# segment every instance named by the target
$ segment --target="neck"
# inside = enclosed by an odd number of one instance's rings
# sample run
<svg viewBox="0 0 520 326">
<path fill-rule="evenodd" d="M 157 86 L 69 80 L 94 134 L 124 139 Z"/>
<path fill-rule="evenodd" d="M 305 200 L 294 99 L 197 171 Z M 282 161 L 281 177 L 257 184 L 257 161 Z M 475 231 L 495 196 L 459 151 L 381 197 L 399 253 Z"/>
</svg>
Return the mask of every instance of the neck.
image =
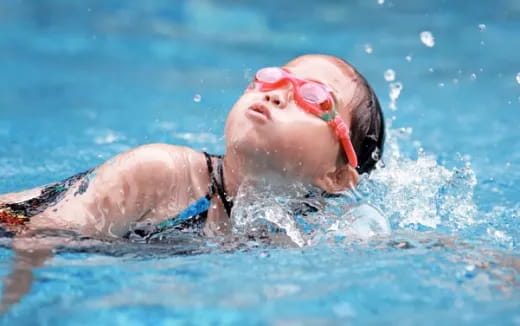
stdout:
<svg viewBox="0 0 520 326">
<path fill-rule="evenodd" d="M 236 197 L 240 187 L 246 184 L 251 185 L 259 191 L 267 191 L 272 194 L 294 192 L 294 190 L 300 190 L 307 187 L 294 181 L 294 177 L 290 177 L 287 173 L 282 173 L 270 167 L 268 162 L 258 159 L 245 159 L 236 153 L 229 150 L 223 160 L 223 169 L 225 185 L 224 186 L 228 195 Z"/>
</svg>

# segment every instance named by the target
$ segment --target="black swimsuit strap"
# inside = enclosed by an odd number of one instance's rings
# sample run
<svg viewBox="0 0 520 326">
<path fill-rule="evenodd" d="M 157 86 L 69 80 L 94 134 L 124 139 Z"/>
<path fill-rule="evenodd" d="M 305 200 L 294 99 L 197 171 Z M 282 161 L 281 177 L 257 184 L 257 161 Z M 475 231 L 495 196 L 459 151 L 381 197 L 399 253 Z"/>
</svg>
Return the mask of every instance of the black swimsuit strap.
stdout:
<svg viewBox="0 0 520 326">
<path fill-rule="evenodd" d="M 220 182 L 217 182 L 216 185 L 217 191 L 221 199 L 224 206 L 229 217 L 231 216 L 231 210 L 233 206 L 233 200 L 228 197 L 225 190 L 224 185 L 225 185 L 224 180 L 223 165 L 223 161 L 222 157 L 219 157 L 218 164 L 218 173 L 220 178 Z"/>
<path fill-rule="evenodd" d="M 216 192 L 220 198 L 223 205 L 228 215 L 231 216 L 231 210 L 233 206 L 233 202 L 230 198 L 229 200 L 224 187 L 223 160 L 222 156 L 211 155 L 206 152 L 202 152 L 205 156 L 211 183 L 210 184 L 210 192 L 207 196 L 212 197 L 215 192 Z M 214 172 L 211 158 L 215 156 L 218 160 L 218 179 Z"/>
<path fill-rule="evenodd" d="M 216 186 L 215 188 L 216 181 L 214 175 L 213 167 L 211 157 L 211 155 L 206 152 L 203 152 L 204 155 L 206 159 L 206 161 L 208 172 L 210 179 L 209 192 L 207 196 L 206 196 L 208 199 L 211 198 L 216 191 Z"/>
</svg>

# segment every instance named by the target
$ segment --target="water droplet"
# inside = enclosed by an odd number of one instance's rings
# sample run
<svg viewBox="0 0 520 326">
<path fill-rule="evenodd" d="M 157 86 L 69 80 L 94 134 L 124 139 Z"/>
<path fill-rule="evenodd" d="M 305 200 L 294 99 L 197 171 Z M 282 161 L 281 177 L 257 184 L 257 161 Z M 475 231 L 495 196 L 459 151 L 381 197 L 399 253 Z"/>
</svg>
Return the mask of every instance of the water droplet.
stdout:
<svg viewBox="0 0 520 326">
<path fill-rule="evenodd" d="M 201 95 L 199 94 L 195 94 L 193 98 L 193 101 L 199 103 L 201 100 Z"/>
<path fill-rule="evenodd" d="M 389 88 L 390 88 L 389 95 L 390 100 L 390 104 L 389 106 L 391 110 L 395 111 L 397 108 L 396 104 L 397 100 L 399 97 L 403 87 L 402 83 L 398 82 L 394 82 L 396 83 L 390 83 Z"/>
<path fill-rule="evenodd" d="M 428 47 L 433 47 L 435 44 L 435 40 L 432 33 L 429 31 L 424 31 L 420 33 L 420 38 L 423 44 Z"/>
<path fill-rule="evenodd" d="M 476 80 L 477 78 L 476 74 L 474 73 L 473 72 L 470 76 L 471 81 L 472 80 Z"/>
<path fill-rule="evenodd" d="M 516 76 L 516 80 L 519 85 L 520 83 L 520 72 L 518 72 Z"/>
<path fill-rule="evenodd" d="M 377 2 L 379 5 L 383 5 L 385 1 L 386 0 L 377 0 Z"/>
<path fill-rule="evenodd" d="M 411 62 L 412 60 L 412 56 L 408 55 L 405 57 L 406 61 Z"/>
<path fill-rule="evenodd" d="M 481 32 L 485 31 L 487 27 L 485 24 L 478 24 L 478 27 Z"/>
<path fill-rule="evenodd" d="M 373 49 L 371 45 L 369 44 L 365 44 L 364 49 L 367 54 L 371 54 L 373 53 Z"/>
<path fill-rule="evenodd" d="M 384 74 L 384 77 L 387 82 L 390 82 L 395 80 L 395 71 L 391 69 L 387 69 Z"/>
</svg>

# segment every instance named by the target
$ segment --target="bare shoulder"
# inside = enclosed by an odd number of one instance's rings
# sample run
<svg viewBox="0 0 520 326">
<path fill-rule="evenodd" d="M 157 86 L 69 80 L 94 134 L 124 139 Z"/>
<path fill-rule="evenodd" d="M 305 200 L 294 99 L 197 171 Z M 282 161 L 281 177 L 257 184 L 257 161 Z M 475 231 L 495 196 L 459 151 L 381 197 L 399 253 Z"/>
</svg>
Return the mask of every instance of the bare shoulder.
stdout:
<svg viewBox="0 0 520 326">
<path fill-rule="evenodd" d="M 149 144 L 140 146 L 119 155 L 114 158 L 117 160 L 122 161 L 126 161 L 130 164 L 150 164 L 156 167 L 161 167 L 161 165 L 167 168 L 174 168 L 180 164 L 183 165 L 188 165 L 200 161 L 202 157 L 201 153 L 187 147 L 174 145 L 157 143 L 158 144 Z"/>
<path fill-rule="evenodd" d="M 164 178 L 170 178 L 191 170 L 199 165 L 202 160 L 203 163 L 203 155 L 195 150 L 185 147 L 166 144 L 148 144 L 137 147 L 126 152 L 122 153 L 111 159 L 101 166 L 100 170 L 109 170 L 112 172 L 118 171 L 128 175 L 132 175 L 134 179 L 145 179 L 149 181 L 158 181 Z"/>
</svg>

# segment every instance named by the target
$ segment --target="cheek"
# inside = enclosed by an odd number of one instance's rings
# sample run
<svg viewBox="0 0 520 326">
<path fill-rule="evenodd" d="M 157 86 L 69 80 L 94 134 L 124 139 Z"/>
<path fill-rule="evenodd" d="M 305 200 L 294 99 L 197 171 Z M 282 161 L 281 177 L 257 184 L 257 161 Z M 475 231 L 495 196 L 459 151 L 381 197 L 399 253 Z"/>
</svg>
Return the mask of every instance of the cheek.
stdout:
<svg viewBox="0 0 520 326">
<path fill-rule="evenodd" d="M 339 144 L 335 138 L 329 127 L 321 123 L 313 123 L 306 124 L 298 124 L 288 125 L 279 141 L 275 143 L 282 159 L 286 165 L 307 175 L 313 175 L 322 173 L 322 170 L 335 163 L 339 147 Z"/>
<path fill-rule="evenodd" d="M 233 138 L 244 126 L 245 121 L 244 120 L 243 114 L 240 114 L 244 107 L 243 100 L 244 95 L 237 100 L 237 101 L 231 109 L 227 117 L 225 127 L 225 131 L 226 139 L 229 137 Z"/>
</svg>

